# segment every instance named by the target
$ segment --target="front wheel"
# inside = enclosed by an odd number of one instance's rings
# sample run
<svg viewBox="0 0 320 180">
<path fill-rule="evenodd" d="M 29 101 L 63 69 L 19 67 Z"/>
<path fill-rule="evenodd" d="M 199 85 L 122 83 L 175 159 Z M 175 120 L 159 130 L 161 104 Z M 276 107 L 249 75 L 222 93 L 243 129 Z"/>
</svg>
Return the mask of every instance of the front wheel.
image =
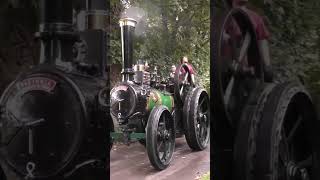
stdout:
<svg viewBox="0 0 320 180">
<path fill-rule="evenodd" d="M 171 161 L 173 154 L 175 146 L 175 130 L 174 121 L 171 114 L 168 109 L 164 106 L 156 106 L 151 112 L 148 121 L 147 125 L 146 138 L 146 146 L 149 159 L 154 168 L 158 170 L 162 170 L 168 167 Z"/>
</svg>

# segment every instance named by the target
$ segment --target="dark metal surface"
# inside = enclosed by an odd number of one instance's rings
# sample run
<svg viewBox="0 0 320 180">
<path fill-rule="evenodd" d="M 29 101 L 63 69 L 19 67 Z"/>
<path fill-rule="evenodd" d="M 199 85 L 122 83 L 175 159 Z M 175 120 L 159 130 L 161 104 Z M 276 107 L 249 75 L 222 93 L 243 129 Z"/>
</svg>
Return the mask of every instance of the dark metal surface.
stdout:
<svg viewBox="0 0 320 180">
<path fill-rule="evenodd" d="M 300 83 L 291 82 L 286 82 L 278 84 L 262 84 L 254 91 L 245 107 L 237 129 L 235 140 L 233 166 L 233 179 L 246 180 L 253 180 L 257 179 L 268 180 L 300 180 L 319 179 L 319 156 L 320 150 L 318 141 L 313 138 L 320 135 L 318 130 L 320 124 L 315 112 L 312 102 L 308 93 Z"/>
<path fill-rule="evenodd" d="M 125 25 L 121 26 L 121 32 L 122 50 L 122 62 L 123 68 L 122 72 L 123 76 L 123 80 L 128 81 L 132 81 L 134 72 L 133 71 L 133 61 L 134 63 L 133 56 L 133 43 L 134 33 L 135 27 L 130 25 Z"/>
<path fill-rule="evenodd" d="M 231 126 L 235 125 L 245 103 L 250 93 L 255 87 L 254 81 L 263 81 L 263 77 L 262 64 L 258 48 L 255 31 L 247 13 L 240 9 L 234 8 L 224 15 L 217 26 L 219 27 L 215 35 L 218 44 L 214 49 L 216 57 L 213 63 L 214 70 L 213 83 L 215 84 L 214 99 L 214 108 L 216 112 L 225 115 Z"/>
<path fill-rule="evenodd" d="M 213 12 L 214 21 L 212 21 L 213 27 L 211 35 L 213 39 L 211 51 L 212 64 L 211 73 L 211 92 L 212 100 L 211 104 L 212 112 L 212 137 L 214 137 L 213 146 L 214 175 L 216 179 L 226 180 L 232 179 L 233 153 L 234 141 L 237 125 L 244 107 L 250 95 L 255 88 L 257 84 L 263 80 L 262 64 L 260 58 L 255 32 L 252 24 L 247 14 L 239 9 L 231 9 L 230 11 L 223 13 L 216 11 Z M 239 34 L 235 37 L 234 35 L 227 37 L 224 31 L 230 27 L 230 24 L 239 28 Z M 246 61 L 241 60 L 241 58 L 247 56 Z M 246 63 L 239 63 L 242 61 Z"/>
<path fill-rule="evenodd" d="M 103 10 L 107 10 L 110 5 L 108 1 L 100 0 L 87 0 L 88 5 L 88 9 Z"/>
<path fill-rule="evenodd" d="M 293 180 L 297 179 L 306 180 L 313 179 L 315 180 L 320 178 L 320 171 L 319 160 L 320 148 L 318 138 L 320 134 L 319 130 L 320 126 L 319 120 L 317 119 L 316 114 L 310 95 L 300 83 L 290 82 L 282 83 L 276 86 L 271 93 L 264 107 L 260 125 L 257 132 L 256 153 L 251 157 L 255 157 L 253 171 L 252 171 L 254 179 L 273 180 Z"/>
<path fill-rule="evenodd" d="M 85 49 L 78 49 L 78 52 L 79 51 L 83 50 L 85 55 L 84 56 L 83 60 L 79 59 L 75 59 L 79 62 L 79 69 L 83 69 L 82 73 L 89 74 L 95 76 L 101 76 L 105 78 L 109 78 L 107 75 L 106 71 L 106 67 L 107 63 L 110 63 L 108 57 L 108 51 L 107 46 L 108 38 L 106 32 L 102 30 L 85 30 L 87 31 L 80 32 L 80 36 L 83 41 L 83 43 L 85 47 Z M 86 65 L 81 65 L 81 63 L 83 63 Z"/>
<path fill-rule="evenodd" d="M 77 173 L 77 179 L 82 179 L 92 172 L 100 175 L 91 174 L 92 178 L 106 178 L 106 163 L 108 156 L 108 146 L 110 140 L 107 134 L 113 127 L 109 116 L 109 105 L 106 101 L 105 91 L 109 93 L 107 80 L 105 75 L 107 37 L 103 30 L 76 32 L 73 25 L 73 8 L 83 9 L 83 2 L 77 1 L 78 5 L 74 5 L 74 1 L 62 1 L 40 0 L 40 21 L 38 37 L 41 41 L 40 65 L 21 73 L 11 85 L 4 92 L 0 102 L 1 136 L 1 164 L 4 168 L 8 179 L 18 176 L 23 179 L 64 179 L 72 177 Z M 108 2 L 100 0 L 95 0 L 89 2 L 91 12 L 106 11 Z M 77 49 L 80 54 L 86 51 L 81 65 L 74 62 L 82 58 L 74 57 L 74 44 L 79 41 L 82 36 L 82 43 L 91 46 L 84 50 L 83 46 Z M 108 25 L 99 21 L 98 25 Z"/>
<path fill-rule="evenodd" d="M 130 120 L 141 119 L 139 118 L 146 119 L 146 115 L 149 113 L 146 108 L 147 104 L 147 97 L 150 93 L 151 89 L 149 86 L 141 86 L 129 83 L 123 82 L 118 84 L 110 91 L 111 97 L 110 102 L 111 107 L 110 108 L 112 115 L 118 119 L 118 123 L 123 124 L 130 122 L 131 124 Z M 138 128 L 137 131 L 142 132 L 144 132 L 144 128 Z"/>
<path fill-rule="evenodd" d="M 43 23 L 47 24 L 48 23 L 65 23 L 72 24 L 72 1 L 56 0 L 55 1 L 49 0 L 40 0 L 40 22 Z"/>
<path fill-rule="evenodd" d="M 253 92 L 250 97 L 243 110 L 236 132 L 234 147 L 233 160 L 233 179 L 242 180 L 247 180 L 252 179 L 252 172 L 254 164 L 253 165 L 254 156 L 256 148 L 256 138 L 259 125 L 262 115 L 265 104 L 271 92 L 275 86 L 275 84 L 260 84 Z"/>
<path fill-rule="evenodd" d="M 78 164 L 80 164 L 89 159 L 94 159 L 104 161 L 107 156 L 105 148 L 108 142 L 107 134 L 109 126 L 106 111 L 99 107 L 96 97 L 100 90 L 105 85 L 102 80 L 64 73 L 52 67 L 43 67 L 39 66 L 30 72 L 20 75 L 14 83 L 5 91 L 0 102 L 3 109 L 2 118 L 2 147 L 1 154 L 5 159 L 6 164 L 10 170 L 16 171 L 21 177 L 28 176 L 30 168 L 26 168 L 27 164 L 35 164 L 31 176 L 45 178 L 59 176 L 70 171 Z M 31 78 L 46 78 L 54 80 L 56 84 L 52 92 L 48 92 L 40 86 L 34 81 L 25 86 L 25 80 Z"/>
<path fill-rule="evenodd" d="M 148 121 L 146 129 L 146 146 L 150 163 L 158 170 L 162 170 L 166 168 L 170 165 L 175 147 L 175 123 L 173 119 L 169 110 L 164 106 L 156 106 L 151 112 Z"/>
<path fill-rule="evenodd" d="M 1 152 L 6 155 L 6 162 L 21 174 L 27 174 L 25 165 L 31 162 L 35 163 L 37 167 L 34 172 L 35 176 L 44 177 L 57 174 L 74 156 L 74 152 L 79 148 L 80 139 L 79 135 L 83 133 L 84 121 L 85 116 L 83 107 L 79 101 L 80 98 L 71 83 L 70 85 L 67 80 L 56 75 L 47 73 L 45 74 L 35 73 L 18 80 L 3 96 L 1 100 L 1 105 L 5 111 L 5 118 L 2 119 L 3 125 L 2 134 L 4 138 L 2 142 L 5 146 L 5 150 Z M 25 90 L 20 87 L 21 83 L 31 78 L 47 78 L 59 83 L 51 92 L 47 92 L 40 90 Z M 40 121 L 33 127 L 27 125 Z M 58 128 L 60 133 L 55 133 Z M 66 101 L 59 100 L 64 98 Z"/>
<path fill-rule="evenodd" d="M 110 16 L 108 16 L 108 11 L 106 10 L 110 9 L 110 4 L 108 1 L 102 0 L 87 0 L 87 11 L 86 13 L 87 29 L 98 29 L 102 30 L 106 29 L 108 24 L 109 24 Z"/>
<path fill-rule="evenodd" d="M 206 148 L 208 144 L 210 135 L 210 114 L 209 97 L 207 93 L 203 88 L 197 87 L 188 93 L 183 109 L 183 121 L 185 136 L 188 144 L 191 149 L 196 150 L 202 150 Z"/>
<path fill-rule="evenodd" d="M 37 35 L 41 40 L 40 63 L 53 64 L 57 63 L 57 61 L 72 61 L 72 46 L 75 41 L 79 36 L 74 31 L 73 26 L 72 1 L 66 1 L 60 0 L 56 1 L 46 0 L 40 0 L 40 19 L 39 32 Z"/>
</svg>

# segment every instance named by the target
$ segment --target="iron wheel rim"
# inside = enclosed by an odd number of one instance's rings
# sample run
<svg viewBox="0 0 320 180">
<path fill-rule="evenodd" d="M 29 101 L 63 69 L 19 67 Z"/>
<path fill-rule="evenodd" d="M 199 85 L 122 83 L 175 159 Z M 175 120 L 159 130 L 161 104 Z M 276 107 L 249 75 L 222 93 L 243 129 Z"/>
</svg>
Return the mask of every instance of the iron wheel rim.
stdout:
<svg viewBox="0 0 320 180">
<path fill-rule="evenodd" d="M 281 127 L 279 139 L 278 162 L 278 178 L 286 180 L 294 180 L 298 179 L 305 180 L 309 179 L 311 170 L 310 168 L 314 165 L 312 160 L 313 156 L 313 152 L 309 150 L 312 144 L 307 143 L 306 139 L 301 137 L 305 137 L 304 133 L 308 130 L 304 128 L 305 124 L 301 115 L 299 115 L 295 118 L 292 127 L 286 118 L 284 120 Z M 290 111 L 286 113 L 286 117 L 288 115 Z M 299 147 L 305 147 L 300 149 Z"/>
<path fill-rule="evenodd" d="M 317 118 L 316 112 L 312 102 L 311 97 L 305 89 L 300 83 L 292 83 L 289 82 L 280 84 L 273 89 L 266 103 L 258 131 L 255 152 L 252 159 L 254 166 L 252 172 L 254 172 L 255 179 L 259 179 L 264 178 L 270 180 L 274 180 L 319 179 L 320 175 L 320 169 L 318 165 L 320 154 L 320 149 L 314 136 L 318 137 L 320 133 L 319 131 L 320 123 Z M 288 137 L 295 137 L 293 138 L 289 138 L 291 142 L 288 141 Z"/>
<path fill-rule="evenodd" d="M 170 124 L 170 119 L 166 114 L 168 113 L 165 113 L 161 115 L 158 123 L 157 133 L 157 137 L 156 148 L 157 155 L 159 159 L 163 164 L 167 164 L 170 163 L 173 152 L 173 149 L 175 141 L 173 134 L 174 132 L 175 134 L 174 129 Z"/>
<path fill-rule="evenodd" d="M 206 95 L 202 93 L 200 96 L 198 101 L 196 123 L 196 135 L 199 142 L 203 147 L 205 147 L 209 139 L 210 127 L 210 121 L 209 104 L 209 100 L 208 96 L 204 96 Z"/>
</svg>

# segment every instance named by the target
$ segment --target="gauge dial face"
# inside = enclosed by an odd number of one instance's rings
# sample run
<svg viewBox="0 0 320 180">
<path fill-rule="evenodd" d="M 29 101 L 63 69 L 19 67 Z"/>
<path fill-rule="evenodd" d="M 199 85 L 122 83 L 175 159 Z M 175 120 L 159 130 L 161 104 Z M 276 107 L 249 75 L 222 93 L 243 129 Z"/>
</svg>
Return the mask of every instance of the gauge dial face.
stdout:
<svg viewBox="0 0 320 180">
<path fill-rule="evenodd" d="M 0 103 L 5 111 L 5 118 L 2 118 L 4 125 L 1 129 L 2 135 L 1 143 L 6 145 L 4 149 L 5 157 L 6 162 L 19 173 L 23 175 L 28 174 L 28 164 L 34 164 L 33 173 L 36 177 L 48 177 L 56 174 L 70 162 L 79 147 L 84 120 L 83 110 L 78 95 L 70 84 L 62 78 L 49 74 L 34 75 L 34 74 L 18 81 L 6 91 Z"/>
<path fill-rule="evenodd" d="M 135 108 L 136 102 L 136 96 L 135 92 L 131 86 L 127 85 L 120 85 L 111 90 L 111 112 L 114 116 L 119 118 L 124 119 L 130 116 Z"/>
</svg>

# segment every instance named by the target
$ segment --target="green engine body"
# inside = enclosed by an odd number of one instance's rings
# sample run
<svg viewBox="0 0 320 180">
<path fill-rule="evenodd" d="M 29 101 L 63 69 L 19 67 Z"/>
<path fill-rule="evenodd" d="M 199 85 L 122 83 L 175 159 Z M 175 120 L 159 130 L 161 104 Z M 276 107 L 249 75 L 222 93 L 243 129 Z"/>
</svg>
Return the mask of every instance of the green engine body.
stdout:
<svg viewBox="0 0 320 180">
<path fill-rule="evenodd" d="M 168 93 L 159 91 L 159 90 L 154 89 L 150 91 L 150 94 L 148 98 L 147 99 L 147 104 L 146 109 L 147 111 L 151 111 L 156 105 L 163 105 L 167 107 L 170 112 L 172 112 L 174 107 L 174 99 L 172 95 Z"/>
</svg>

